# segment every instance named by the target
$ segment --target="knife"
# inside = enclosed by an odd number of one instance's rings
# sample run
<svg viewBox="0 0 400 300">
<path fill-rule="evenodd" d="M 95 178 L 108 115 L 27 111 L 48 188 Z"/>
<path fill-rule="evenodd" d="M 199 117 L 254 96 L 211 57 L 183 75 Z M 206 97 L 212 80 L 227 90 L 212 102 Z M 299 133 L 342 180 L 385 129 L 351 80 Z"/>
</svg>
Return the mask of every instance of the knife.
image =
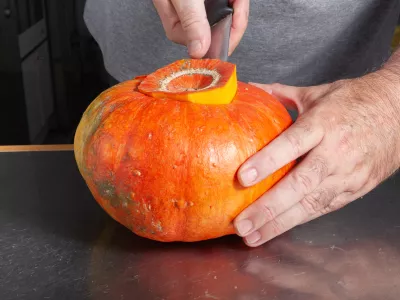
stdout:
<svg viewBox="0 0 400 300">
<path fill-rule="evenodd" d="M 219 59 L 224 61 L 228 61 L 229 43 L 233 13 L 233 9 L 230 5 L 228 0 L 205 0 L 205 5 L 207 16 L 207 18 L 211 28 L 211 42 L 210 47 L 207 53 L 206 52 L 205 58 L 210 58 Z"/>
</svg>

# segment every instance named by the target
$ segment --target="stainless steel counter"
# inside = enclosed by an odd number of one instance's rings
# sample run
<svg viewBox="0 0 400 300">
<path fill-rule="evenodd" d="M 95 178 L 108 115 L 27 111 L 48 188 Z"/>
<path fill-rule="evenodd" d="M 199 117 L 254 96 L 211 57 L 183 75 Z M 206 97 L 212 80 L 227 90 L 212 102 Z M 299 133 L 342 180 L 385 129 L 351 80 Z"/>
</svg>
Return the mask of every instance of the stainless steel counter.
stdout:
<svg viewBox="0 0 400 300">
<path fill-rule="evenodd" d="M 247 248 L 238 237 L 233 236 L 207 242 L 187 244 L 167 244 L 150 241 L 137 237 L 107 216 L 92 198 L 76 167 L 72 151 L 17 151 L 0 153 L 0 299 L 71 299 L 122 300 L 131 299 L 198 300 L 202 299 L 235 300 L 271 299 L 280 300 L 318 299 L 322 300 L 345 299 L 385 300 L 400 299 L 400 175 L 389 180 L 367 196 L 339 211 L 299 227 L 263 246 L 255 249 Z"/>
</svg>

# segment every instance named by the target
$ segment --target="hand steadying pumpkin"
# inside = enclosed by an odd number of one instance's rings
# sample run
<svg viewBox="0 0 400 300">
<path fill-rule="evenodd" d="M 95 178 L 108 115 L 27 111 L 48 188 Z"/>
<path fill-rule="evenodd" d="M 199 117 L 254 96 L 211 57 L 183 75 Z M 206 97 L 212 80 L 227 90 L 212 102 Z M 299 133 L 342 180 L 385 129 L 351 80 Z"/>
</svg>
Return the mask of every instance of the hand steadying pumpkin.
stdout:
<svg viewBox="0 0 400 300">
<path fill-rule="evenodd" d="M 245 243 L 250 246 L 258 246 L 298 225 L 338 209 L 369 192 L 398 169 L 400 160 L 400 52 L 398 51 L 382 69 L 357 79 L 344 80 L 320 86 L 298 88 L 276 84 L 270 85 L 256 85 L 272 93 L 286 105 L 294 105 L 300 114 L 298 120 L 281 135 L 243 164 L 237 174 L 243 186 L 252 186 L 293 159 L 302 158 L 301 162 L 277 184 L 241 213 L 234 222 L 238 235 L 244 237 Z"/>
<path fill-rule="evenodd" d="M 153 0 L 153 3 L 159 15 L 167 36 L 173 42 L 187 46 L 189 54 L 194 58 L 201 58 L 207 53 L 211 40 L 211 34 L 210 27 L 208 22 L 204 5 L 204 0 Z M 234 10 L 230 40 L 230 45 L 229 54 L 232 53 L 239 43 L 247 27 L 249 10 L 249 0 L 229 0 Z"/>
</svg>

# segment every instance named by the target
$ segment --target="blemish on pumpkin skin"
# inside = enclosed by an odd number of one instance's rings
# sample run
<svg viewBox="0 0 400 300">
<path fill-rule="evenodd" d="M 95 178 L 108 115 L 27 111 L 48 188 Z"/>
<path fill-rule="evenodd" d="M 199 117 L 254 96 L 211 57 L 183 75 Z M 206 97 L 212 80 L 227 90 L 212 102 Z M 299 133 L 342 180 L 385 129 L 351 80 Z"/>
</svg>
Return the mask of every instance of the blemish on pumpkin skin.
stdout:
<svg viewBox="0 0 400 300">
<path fill-rule="evenodd" d="M 178 203 L 177 205 L 178 201 L 179 200 L 173 199 L 171 201 L 177 209 L 178 207 L 179 209 Z"/>
<path fill-rule="evenodd" d="M 127 206 L 128 208 L 128 203 L 126 199 L 123 199 L 122 202 L 122 207 L 126 208 Z"/>
<path fill-rule="evenodd" d="M 137 170 L 134 170 L 133 173 L 135 176 L 139 176 L 139 178 L 142 174 L 141 171 Z"/>
<path fill-rule="evenodd" d="M 113 207 L 118 207 L 120 204 L 120 202 L 116 194 L 115 188 L 110 182 L 106 181 L 101 181 L 103 182 L 94 182 L 101 197 L 107 199 Z"/>
<path fill-rule="evenodd" d="M 158 230 L 156 231 L 162 232 L 163 230 L 162 226 L 160 221 L 154 222 L 156 221 L 152 221 L 152 223 L 151 223 L 153 227 L 154 227 Z"/>
<path fill-rule="evenodd" d="M 98 191 L 102 198 L 106 199 L 112 207 L 116 208 L 120 207 L 125 208 L 127 208 L 129 203 L 135 203 L 136 202 L 132 202 L 130 197 L 126 194 L 122 193 L 118 195 L 115 189 L 115 188 L 110 181 L 104 180 L 106 181 L 99 182 L 95 182 Z"/>
<path fill-rule="evenodd" d="M 182 209 L 189 207 L 195 206 L 194 205 L 194 203 L 190 201 L 189 202 L 184 200 L 182 200 L 172 199 L 171 202 L 173 203 L 175 208 Z"/>
<path fill-rule="evenodd" d="M 141 226 L 137 229 L 140 229 L 138 230 L 144 233 L 148 232 L 147 231 L 147 228 L 143 226 Z"/>
<path fill-rule="evenodd" d="M 150 212 L 151 208 L 151 205 L 149 204 L 143 203 L 143 206 L 146 212 Z"/>
</svg>

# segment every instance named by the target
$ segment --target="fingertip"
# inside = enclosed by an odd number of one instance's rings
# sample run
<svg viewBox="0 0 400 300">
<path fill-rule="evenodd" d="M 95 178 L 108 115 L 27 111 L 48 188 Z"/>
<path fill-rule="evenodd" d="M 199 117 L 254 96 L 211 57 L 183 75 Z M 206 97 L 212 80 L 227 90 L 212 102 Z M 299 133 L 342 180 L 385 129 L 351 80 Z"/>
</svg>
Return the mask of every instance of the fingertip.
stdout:
<svg viewBox="0 0 400 300">
<path fill-rule="evenodd" d="M 245 244 L 247 246 L 251 248 L 256 248 L 260 246 L 261 245 L 263 244 L 261 243 L 260 242 L 260 241 L 253 243 L 248 240 L 246 236 L 245 238 L 244 236 L 243 241 Z"/>
<path fill-rule="evenodd" d="M 245 167 L 240 169 L 238 172 L 238 180 L 240 184 L 244 187 L 249 187 L 257 183 L 259 178 L 259 173 L 257 169 L 255 167 L 249 166 L 250 167 Z"/>
<path fill-rule="evenodd" d="M 245 237 L 246 242 L 250 245 L 255 245 L 259 243 L 262 237 L 259 231 L 256 231 L 252 233 Z"/>
<path fill-rule="evenodd" d="M 254 229 L 254 225 L 252 221 L 248 219 L 239 219 L 234 222 L 234 227 L 237 235 L 241 237 L 244 237 L 250 234 Z"/>
<path fill-rule="evenodd" d="M 192 40 L 194 41 L 189 41 L 187 46 L 188 52 L 189 55 L 194 58 L 201 58 L 203 50 L 202 52 L 202 50 L 203 46 L 201 41 L 199 40 Z"/>
<path fill-rule="evenodd" d="M 198 36 L 202 36 L 200 37 L 202 38 L 189 40 L 187 43 L 187 48 L 189 56 L 193 58 L 197 58 L 199 59 L 205 56 L 209 48 L 211 43 L 211 39 L 210 35 L 206 32 L 203 34 Z"/>
</svg>

